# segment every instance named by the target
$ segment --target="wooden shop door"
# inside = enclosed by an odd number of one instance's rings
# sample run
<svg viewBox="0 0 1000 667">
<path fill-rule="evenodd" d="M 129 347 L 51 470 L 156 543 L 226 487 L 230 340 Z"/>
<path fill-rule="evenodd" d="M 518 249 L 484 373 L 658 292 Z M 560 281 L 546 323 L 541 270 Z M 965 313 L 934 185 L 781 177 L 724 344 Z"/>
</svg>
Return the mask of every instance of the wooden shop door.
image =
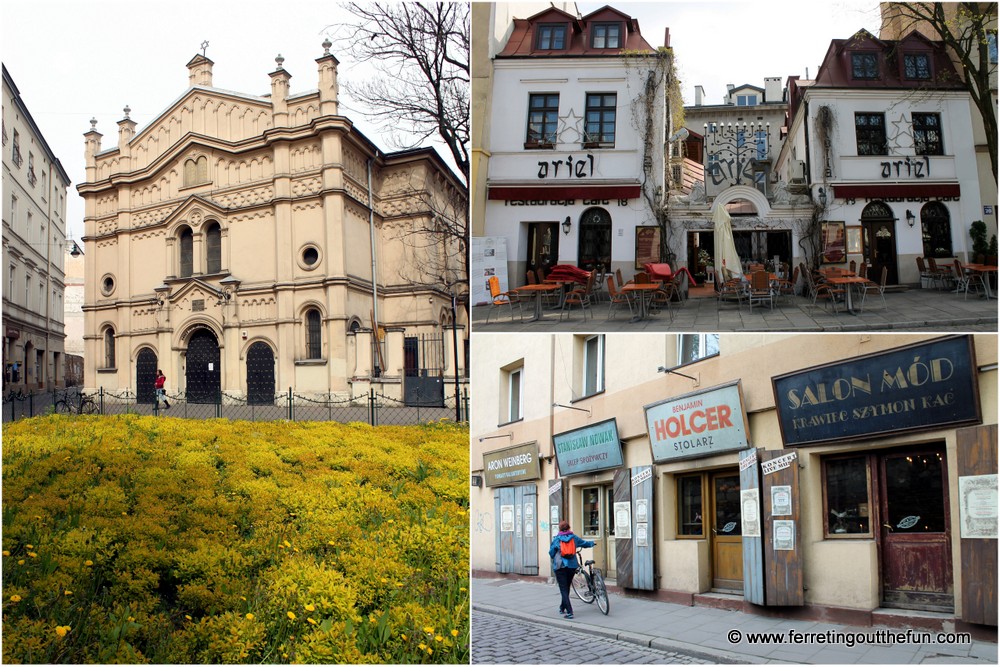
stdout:
<svg viewBox="0 0 1000 667">
<path fill-rule="evenodd" d="M 711 511 L 711 525 L 713 568 L 713 590 L 743 592 L 743 570 L 742 529 L 740 513 L 740 478 L 738 472 L 716 473 L 710 477 Z"/>
</svg>

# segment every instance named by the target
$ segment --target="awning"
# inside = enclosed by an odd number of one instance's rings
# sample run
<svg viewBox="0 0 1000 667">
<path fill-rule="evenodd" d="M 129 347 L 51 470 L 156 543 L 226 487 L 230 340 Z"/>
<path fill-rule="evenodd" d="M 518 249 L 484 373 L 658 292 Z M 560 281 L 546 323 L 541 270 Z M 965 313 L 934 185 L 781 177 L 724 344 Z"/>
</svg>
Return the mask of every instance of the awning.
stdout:
<svg viewBox="0 0 1000 667">
<path fill-rule="evenodd" d="M 960 197 L 960 187 L 958 183 L 908 183 L 904 184 L 875 184 L 853 185 L 833 185 L 834 199 L 859 198 L 918 198 Z"/>
<path fill-rule="evenodd" d="M 621 199 L 634 199 L 639 197 L 641 193 L 641 185 L 556 185 L 552 186 L 512 186 L 488 187 L 488 200 L 541 201 L 588 199 L 600 199 L 604 200 Z"/>
</svg>

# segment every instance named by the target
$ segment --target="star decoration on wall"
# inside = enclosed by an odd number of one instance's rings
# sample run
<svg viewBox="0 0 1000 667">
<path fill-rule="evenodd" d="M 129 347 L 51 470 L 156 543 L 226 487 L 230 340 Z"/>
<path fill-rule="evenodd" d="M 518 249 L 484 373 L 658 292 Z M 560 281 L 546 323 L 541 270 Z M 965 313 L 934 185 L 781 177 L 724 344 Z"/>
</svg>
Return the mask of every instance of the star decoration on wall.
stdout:
<svg viewBox="0 0 1000 667">
<path fill-rule="evenodd" d="M 902 148 L 909 148 L 913 143 L 913 136 L 910 122 L 906 119 L 905 114 L 901 113 L 899 119 L 890 123 L 895 129 L 893 134 L 887 136 L 887 141 L 889 147 L 898 151 Z M 900 139 L 904 137 L 909 137 L 909 141 L 905 144 L 900 143 Z"/>
<path fill-rule="evenodd" d="M 582 135 L 580 128 L 583 117 L 576 115 L 574 110 L 570 109 L 566 115 L 559 117 L 559 123 L 557 133 L 559 143 L 577 143 L 581 141 Z"/>
</svg>

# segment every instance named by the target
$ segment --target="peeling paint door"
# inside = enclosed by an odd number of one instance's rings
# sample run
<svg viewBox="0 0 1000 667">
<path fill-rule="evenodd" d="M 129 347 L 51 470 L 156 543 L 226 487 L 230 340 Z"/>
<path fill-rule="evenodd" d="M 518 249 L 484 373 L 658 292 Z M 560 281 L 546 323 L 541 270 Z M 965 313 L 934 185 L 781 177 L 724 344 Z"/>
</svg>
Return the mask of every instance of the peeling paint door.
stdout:
<svg viewBox="0 0 1000 667">
<path fill-rule="evenodd" d="M 881 539 L 883 606 L 899 608 L 951 612 L 954 608 L 950 529 L 945 451 L 944 447 L 887 454 L 880 457 L 881 497 Z"/>
</svg>

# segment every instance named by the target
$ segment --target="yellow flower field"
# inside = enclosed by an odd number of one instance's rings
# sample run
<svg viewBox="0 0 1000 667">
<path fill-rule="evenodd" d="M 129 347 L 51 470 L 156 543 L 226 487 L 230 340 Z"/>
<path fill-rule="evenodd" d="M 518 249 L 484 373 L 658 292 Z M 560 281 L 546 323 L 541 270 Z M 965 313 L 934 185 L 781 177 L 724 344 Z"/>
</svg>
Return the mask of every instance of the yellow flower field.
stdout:
<svg viewBox="0 0 1000 667">
<path fill-rule="evenodd" d="M 8 663 L 469 663 L 468 525 L 468 430 L 451 424 L 399 427 L 328 423 L 198 421 L 134 416 L 39 417 L 3 426 L 3 662 Z"/>
</svg>

